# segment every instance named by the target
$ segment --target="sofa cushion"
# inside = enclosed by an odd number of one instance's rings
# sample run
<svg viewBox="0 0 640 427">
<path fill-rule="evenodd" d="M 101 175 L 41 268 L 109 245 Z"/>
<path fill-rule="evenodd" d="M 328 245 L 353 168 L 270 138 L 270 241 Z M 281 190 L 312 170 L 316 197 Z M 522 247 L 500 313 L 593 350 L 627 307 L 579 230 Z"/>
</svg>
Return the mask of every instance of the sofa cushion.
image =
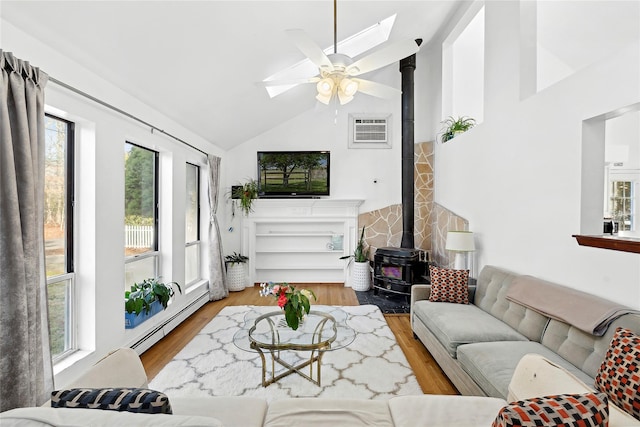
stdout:
<svg viewBox="0 0 640 427">
<path fill-rule="evenodd" d="M 640 419 L 640 337 L 627 329 L 617 327 L 608 351 L 595 379 L 595 386 L 601 391 L 607 394 L 613 403 L 620 407 L 637 419 Z"/>
<path fill-rule="evenodd" d="M 267 401 L 262 398 L 246 396 L 191 396 L 187 397 L 171 396 L 171 402 L 174 415 L 187 415 L 213 417 L 219 420 L 226 427 L 262 427 L 267 411 Z"/>
<path fill-rule="evenodd" d="M 469 304 L 469 299 L 468 286 L 469 270 L 457 270 L 442 268 L 431 265 L 429 267 L 431 286 L 431 291 L 429 297 L 429 301 L 434 302 L 446 302 L 464 304 Z"/>
<path fill-rule="evenodd" d="M 493 423 L 491 427 L 534 427 L 538 426 L 559 427 L 577 426 L 584 427 L 608 427 L 608 400 L 605 393 L 587 393 L 585 394 L 566 394 L 533 398 L 510 403 L 501 410 Z"/>
<path fill-rule="evenodd" d="M 59 408 L 31 407 L 29 408 L 19 408 L 0 413 L 0 423 L 3 427 L 18 426 L 23 427 L 28 426 L 33 427 L 40 426 L 44 427 L 57 426 L 87 426 L 96 427 L 131 426 L 142 427 L 146 426 L 161 427 L 177 426 L 194 427 L 221 427 L 225 426 L 217 419 L 208 417 L 171 415 L 163 414 L 146 414 L 75 408 Z"/>
<path fill-rule="evenodd" d="M 459 345 L 478 342 L 505 341 L 527 341 L 527 338 L 503 322 L 473 305 L 467 305 L 423 301 L 415 302 L 413 309 L 414 314 L 434 335 L 453 358 L 457 357 L 456 352 Z"/>
<path fill-rule="evenodd" d="M 492 266 L 485 266 L 482 270 L 478 278 L 475 295 L 472 302 L 480 308 L 506 323 L 514 329 L 531 340 L 540 342 L 549 318 L 528 308 L 506 299 L 506 295 L 513 281 L 517 275 L 500 268 Z"/>
<path fill-rule="evenodd" d="M 294 426 L 317 427 L 333 426 L 348 427 L 362 427 L 366 426 L 393 427 L 393 422 L 386 400 L 342 399 L 302 398 L 283 399 L 270 402 L 264 425 L 264 427 L 289 427 Z"/>
<path fill-rule="evenodd" d="M 603 336 L 596 336 L 585 332 L 575 327 L 554 319 L 550 320 L 541 342 L 547 347 L 593 378 L 595 378 L 608 350 L 614 334 L 619 326 L 640 334 L 640 316 L 636 314 L 626 314 L 614 320 Z"/>
<path fill-rule="evenodd" d="M 413 427 L 417 426 L 440 427 L 466 427 L 489 426 L 499 411 L 506 403 L 503 399 L 485 397 L 471 396 L 424 395 L 422 396 L 401 396 L 390 399 L 388 403 L 395 427 Z"/>
<path fill-rule="evenodd" d="M 520 360 L 528 353 L 537 353 L 563 367 L 576 376 L 583 382 L 592 382 L 593 379 L 550 350 L 539 343 L 531 341 L 510 342 L 504 341 L 502 342 L 493 342 L 469 344 L 458 347 L 458 360 L 462 367 L 469 375 L 482 389 L 489 396 L 504 398 L 508 397 L 508 388 L 514 372 Z"/>
<path fill-rule="evenodd" d="M 52 391 L 51 404 L 51 408 L 83 408 L 133 412 L 137 413 L 160 414 L 172 414 L 172 410 L 167 396 L 163 393 L 154 390 L 135 388 L 101 388 L 97 389 L 85 388 L 76 388 L 72 389 Z"/>
</svg>

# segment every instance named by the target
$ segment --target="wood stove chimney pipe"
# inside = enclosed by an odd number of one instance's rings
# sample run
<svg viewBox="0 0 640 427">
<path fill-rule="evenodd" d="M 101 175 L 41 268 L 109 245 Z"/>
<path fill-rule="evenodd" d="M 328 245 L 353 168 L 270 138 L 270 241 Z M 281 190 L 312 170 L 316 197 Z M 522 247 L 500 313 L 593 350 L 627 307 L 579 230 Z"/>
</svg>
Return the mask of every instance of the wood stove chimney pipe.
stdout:
<svg viewBox="0 0 640 427">
<path fill-rule="evenodd" d="M 401 100 L 402 112 L 402 212 L 403 231 L 400 248 L 415 249 L 414 236 L 414 134 L 414 71 L 416 67 L 416 55 L 414 54 L 401 60 L 399 66 L 402 78 L 402 96 Z M 416 43 L 420 46 L 423 39 L 415 39 Z"/>
</svg>

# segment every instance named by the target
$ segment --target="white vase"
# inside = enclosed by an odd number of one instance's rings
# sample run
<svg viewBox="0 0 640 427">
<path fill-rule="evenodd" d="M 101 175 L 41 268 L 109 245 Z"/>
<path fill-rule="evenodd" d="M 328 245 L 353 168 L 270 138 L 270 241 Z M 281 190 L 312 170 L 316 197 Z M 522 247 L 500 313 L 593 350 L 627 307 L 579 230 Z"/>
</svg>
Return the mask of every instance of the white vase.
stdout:
<svg viewBox="0 0 640 427">
<path fill-rule="evenodd" d="M 228 263 L 227 266 L 227 285 L 229 291 L 241 291 L 245 289 L 246 281 L 246 271 L 244 263 Z"/>
<path fill-rule="evenodd" d="M 353 262 L 351 269 L 351 274 L 352 282 L 351 286 L 354 291 L 368 291 L 370 288 L 370 272 L 369 261 L 365 262 Z"/>
</svg>

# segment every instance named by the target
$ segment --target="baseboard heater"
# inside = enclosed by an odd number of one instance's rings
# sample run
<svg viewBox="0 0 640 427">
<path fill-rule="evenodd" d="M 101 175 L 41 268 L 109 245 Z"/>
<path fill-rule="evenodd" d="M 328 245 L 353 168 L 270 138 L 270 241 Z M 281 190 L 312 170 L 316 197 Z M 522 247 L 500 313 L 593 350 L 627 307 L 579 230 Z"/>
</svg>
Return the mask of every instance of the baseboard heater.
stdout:
<svg viewBox="0 0 640 427">
<path fill-rule="evenodd" d="M 209 293 L 204 293 L 177 313 L 160 324 L 150 331 L 144 336 L 129 347 L 133 349 L 139 354 L 141 354 L 163 338 L 187 318 L 209 301 Z"/>
</svg>

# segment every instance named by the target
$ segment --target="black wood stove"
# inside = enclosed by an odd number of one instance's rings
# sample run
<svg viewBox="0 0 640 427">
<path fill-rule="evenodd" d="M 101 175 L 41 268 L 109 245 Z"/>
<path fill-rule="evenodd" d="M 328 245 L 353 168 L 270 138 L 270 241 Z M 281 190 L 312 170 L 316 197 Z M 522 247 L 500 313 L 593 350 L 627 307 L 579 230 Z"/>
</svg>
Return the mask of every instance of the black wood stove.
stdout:
<svg viewBox="0 0 640 427">
<path fill-rule="evenodd" d="M 377 249 L 374 258 L 374 278 L 373 282 L 374 294 L 378 294 L 379 290 L 405 295 L 410 295 L 411 291 L 411 286 L 416 283 L 425 283 L 429 282 L 425 275 L 428 274 L 427 265 L 426 253 L 415 249 L 411 249 L 388 247 Z"/>
</svg>

